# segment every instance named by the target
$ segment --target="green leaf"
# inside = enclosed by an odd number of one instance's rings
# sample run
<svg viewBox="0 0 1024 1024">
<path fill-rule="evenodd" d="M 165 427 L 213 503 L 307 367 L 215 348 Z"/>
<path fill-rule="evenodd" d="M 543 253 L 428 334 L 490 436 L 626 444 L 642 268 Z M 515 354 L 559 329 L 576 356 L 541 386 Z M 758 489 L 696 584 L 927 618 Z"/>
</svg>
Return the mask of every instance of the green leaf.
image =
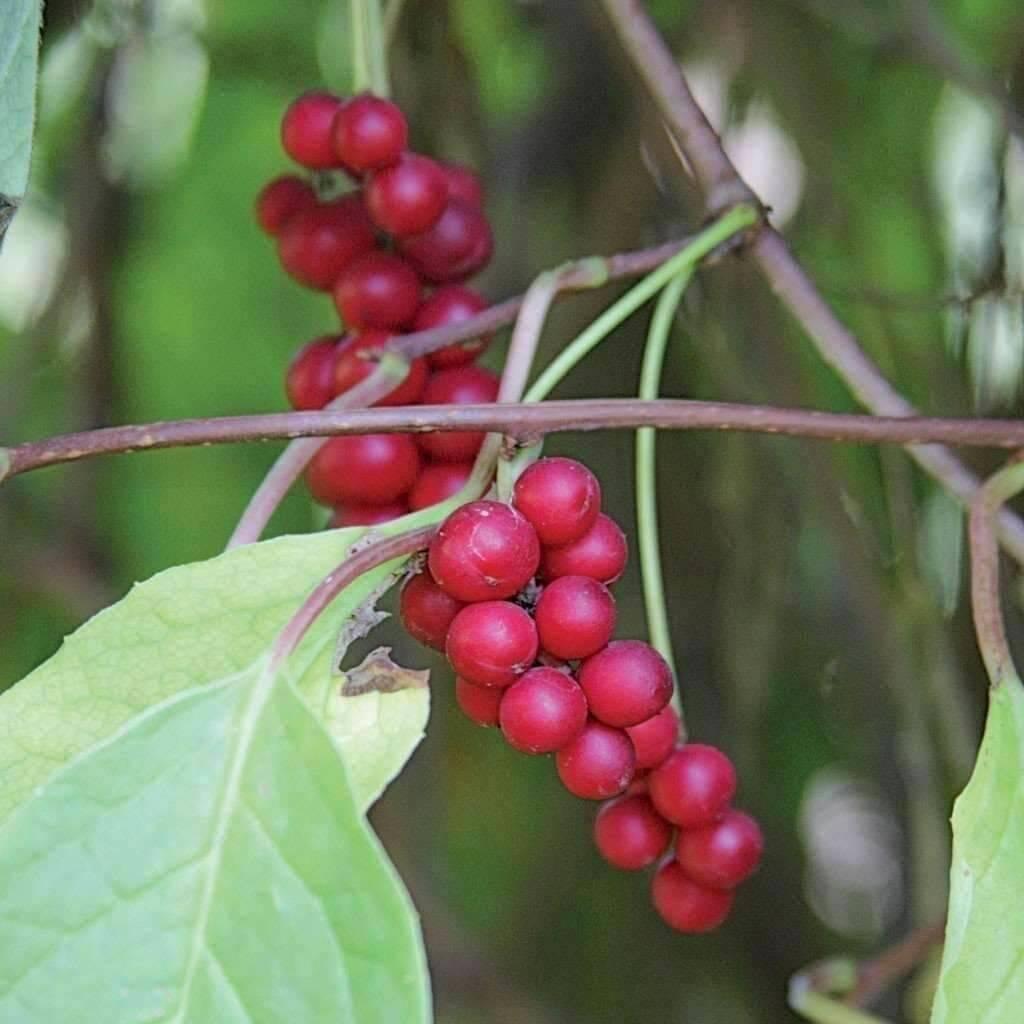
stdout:
<svg viewBox="0 0 1024 1024">
<path fill-rule="evenodd" d="M 209 560 L 170 569 L 133 588 L 125 598 L 80 627 L 54 656 L 0 697 L 0 821 L 67 761 L 108 737 L 141 712 L 186 689 L 212 683 L 245 669 L 259 659 L 312 587 L 333 568 L 363 531 L 349 530 L 280 538 L 236 549 Z M 325 707 L 335 638 L 342 622 L 401 563 L 393 563 L 366 574 L 337 599 L 313 627 L 288 663 L 290 679 L 318 712 Z M 420 737 L 427 698 L 421 694 L 417 715 L 410 714 L 403 694 L 382 695 L 377 725 L 390 731 L 391 746 L 408 754 Z M 366 792 L 378 792 L 380 779 L 391 777 L 392 760 Z M 373 774 L 373 766 L 365 765 L 359 772 Z M 391 721 L 391 701 L 399 711 Z M 359 757 L 369 756 L 364 742 Z"/>
<path fill-rule="evenodd" d="M 6 199 L 11 205 L 24 194 L 27 185 L 35 111 L 36 76 L 40 32 L 41 0 L 6 0 L 2 14 L 3 30 L 0 34 L 0 206 Z"/>
<path fill-rule="evenodd" d="M 270 671 L 265 658 L 218 685 L 185 691 L 135 718 L 111 739 L 66 766 L 8 819 L 0 835 L 0 1020 L 30 1024 L 68 1021 L 287 1024 L 322 1021 L 380 1024 L 428 1022 L 431 1013 L 427 975 L 417 923 L 407 896 L 353 800 L 339 752 L 293 688 Z"/>
<path fill-rule="evenodd" d="M 955 804 L 953 815 L 953 856 L 950 900 L 942 968 L 931 1019 L 933 1024 L 1017 1024 L 1024 1004 L 1024 918 L 1019 909 L 1021 880 L 1024 876 L 1024 689 L 1016 678 L 1010 678 L 992 690 L 985 733 L 972 777 Z"/>
</svg>

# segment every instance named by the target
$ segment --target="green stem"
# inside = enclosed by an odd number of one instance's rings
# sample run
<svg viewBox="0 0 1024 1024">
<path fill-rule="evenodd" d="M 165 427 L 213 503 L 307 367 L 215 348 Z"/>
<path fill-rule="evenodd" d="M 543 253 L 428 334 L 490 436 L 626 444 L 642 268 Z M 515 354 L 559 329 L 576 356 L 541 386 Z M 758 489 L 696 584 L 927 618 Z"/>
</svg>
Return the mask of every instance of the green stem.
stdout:
<svg viewBox="0 0 1024 1024">
<path fill-rule="evenodd" d="M 651 427 L 636 430 L 635 453 L 636 496 L 638 543 L 646 617 L 650 642 L 667 661 L 675 676 L 676 672 L 664 589 L 660 550 L 657 502 L 656 461 L 656 431 Z M 639 396 L 641 400 L 656 399 L 658 395 L 666 350 L 676 312 L 693 271 L 688 267 L 666 286 L 657 302 L 650 326 L 641 369 Z M 677 684 L 673 699 L 682 721 L 681 701 Z"/>
<path fill-rule="evenodd" d="M 889 1024 L 884 1018 L 847 1006 L 830 997 L 809 990 L 800 1001 L 799 1005 L 792 1003 L 792 1008 L 812 1024 Z"/>
<path fill-rule="evenodd" d="M 384 36 L 387 44 L 391 44 L 394 40 L 405 4 L 405 0 L 389 0 L 384 10 L 383 21 Z"/>
<path fill-rule="evenodd" d="M 368 91 L 380 96 L 388 96 L 390 92 L 385 35 L 380 0 L 350 0 L 352 57 L 352 93 Z"/>
</svg>

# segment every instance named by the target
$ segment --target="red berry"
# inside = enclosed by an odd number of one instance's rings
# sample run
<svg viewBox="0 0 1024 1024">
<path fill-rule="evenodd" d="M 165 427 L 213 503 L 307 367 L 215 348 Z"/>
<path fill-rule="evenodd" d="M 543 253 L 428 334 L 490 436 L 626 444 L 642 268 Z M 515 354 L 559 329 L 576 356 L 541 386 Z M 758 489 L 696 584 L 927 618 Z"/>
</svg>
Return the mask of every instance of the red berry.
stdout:
<svg viewBox="0 0 1024 1024">
<path fill-rule="evenodd" d="M 493 249 L 493 239 L 488 221 L 480 209 L 456 198 L 449 200 L 439 220 L 428 230 L 421 234 L 399 240 L 399 248 L 425 279 L 437 283 L 462 280 L 470 276 L 487 263 Z"/>
<path fill-rule="evenodd" d="M 492 372 L 481 367 L 469 365 L 436 372 L 428 381 L 423 391 L 422 402 L 426 405 L 488 404 L 494 401 L 498 394 L 499 378 Z M 474 458 L 483 442 L 485 434 L 481 431 L 436 431 L 418 435 L 417 440 L 421 447 L 435 459 L 446 462 L 457 461 L 468 461 Z"/>
<path fill-rule="evenodd" d="M 636 755 L 637 772 L 647 771 L 660 765 L 671 753 L 679 737 L 679 719 L 673 707 L 669 703 L 658 714 L 626 730 L 633 744 Z"/>
<path fill-rule="evenodd" d="M 492 727 L 499 724 L 499 709 L 505 692 L 500 689 L 476 686 L 457 676 L 455 686 L 455 694 L 457 703 L 466 716 L 479 725 L 486 727 Z"/>
<path fill-rule="evenodd" d="M 286 110 L 281 123 L 281 142 L 287 154 L 298 163 L 310 169 L 324 169 L 339 166 L 332 143 L 332 124 L 341 104 L 339 99 L 329 93 L 314 91 L 298 97 Z"/>
<path fill-rule="evenodd" d="M 615 601 L 607 587 L 588 577 L 568 576 L 557 579 L 544 588 L 537 603 L 534 614 L 542 649 L 558 658 L 569 660 L 587 658 L 599 651 L 609 642 L 615 627 L 616 615 Z"/>
<path fill-rule="evenodd" d="M 602 512 L 596 519 L 592 527 L 576 541 L 559 547 L 545 548 L 541 570 L 541 577 L 548 580 L 568 575 L 579 575 L 588 576 L 609 585 L 621 576 L 626 564 L 628 552 L 625 536 L 618 524 Z"/>
<path fill-rule="evenodd" d="M 580 798 L 600 800 L 619 795 L 629 784 L 633 775 L 635 760 L 633 749 L 625 732 L 590 719 L 576 738 L 556 753 L 556 765 L 561 782 L 569 791 Z"/>
<path fill-rule="evenodd" d="M 277 236 L 283 228 L 288 219 L 300 210 L 313 207 L 316 203 L 316 197 L 312 189 L 306 181 L 295 175 L 283 175 L 272 180 L 259 192 L 255 204 L 255 214 L 258 224 L 265 233 L 271 236 Z"/>
<path fill-rule="evenodd" d="M 672 834 L 672 826 L 657 813 L 649 799 L 643 795 L 629 795 L 603 805 L 598 812 L 594 826 L 595 843 L 602 857 L 613 866 L 622 870 L 638 870 L 651 864 L 659 858 L 668 845 Z"/>
<path fill-rule="evenodd" d="M 449 627 L 445 651 L 457 674 L 473 685 L 502 688 L 509 686 L 530 667 L 536 657 L 538 646 L 536 630 L 532 619 L 524 609 L 508 601 L 486 601 L 466 606 L 457 614 Z"/>
<path fill-rule="evenodd" d="M 670 821 L 684 828 L 698 828 L 717 820 L 726 809 L 736 791 L 736 773 L 731 761 L 719 750 L 711 746 L 700 744 L 687 744 L 678 748 L 651 773 L 648 780 L 651 798 L 659 812 Z"/>
<path fill-rule="evenodd" d="M 544 546 L 562 546 L 578 540 L 593 526 L 600 512 L 601 490 L 597 478 L 581 463 L 572 459 L 560 457 L 541 458 L 525 470 L 516 482 L 513 495 L 513 503 L 533 524 Z"/>
<path fill-rule="evenodd" d="M 381 348 L 392 335 L 383 331 L 369 330 L 356 335 L 347 337 L 339 344 L 334 368 L 333 395 L 339 395 L 345 393 L 369 376 L 374 368 L 374 362 L 366 356 Z M 412 360 L 407 377 L 395 389 L 373 404 L 381 406 L 410 405 L 419 401 L 427 380 L 428 372 L 425 359 L 419 358 Z"/>
<path fill-rule="evenodd" d="M 403 327 L 411 322 L 416 313 L 420 298 L 420 282 L 414 270 L 406 261 L 392 254 L 377 250 L 362 256 L 351 264 L 337 280 L 333 288 L 333 299 L 339 314 L 346 325 L 353 329 L 386 329 Z"/>
<path fill-rule="evenodd" d="M 537 667 L 523 674 L 505 693 L 500 708 L 500 724 L 506 740 L 516 749 L 529 754 L 540 754 L 553 752 L 563 747 L 580 733 L 587 721 L 587 704 L 584 694 L 575 680 L 565 673 L 550 667 Z"/>
<path fill-rule="evenodd" d="M 409 490 L 419 471 L 419 457 L 415 445 L 406 434 L 367 434 L 339 436 L 330 439 L 319 449 L 308 467 L 306 478 L 307 484 L 315 499 L 325 505 L 372 504 L 386 505 L 394 502 Z"/>
<path fill-rule="evenodd" d="M 444 173 L 450 197 L 457 198 L 466 203 L 479 208 L 483 206 L 483 187 L 477 174 L 468 167 L 455 163 L 443 163 L 441 166 Z"/>
<path fill-rule="evenodd" d="M 333 202 L 300 209 L 287 220 L 278 237 L 278 256 L 283 267 L 294 279 L 311 288 L 327 291 L 354 260 L 373 249 L 376 241 L 373 227 L 359 199 L 353 196 L 347 196 Z"/>
<path fill-rule="evenodd" d="M 680 833 L 676 846 L 676 858 L 687 875 L 697 883 L 718 888 L 732 888 L 750 876 L 758 866 L 763 852 L 763 836 L 755 820 L 743 812 L 729 809 L 720 820 L 699 828 L 686 830 Z"/>
<path fill-rule="evenodd" d="M 622 727 L 637 725 L 658 713 L 671 699 L 673 687 L 672 673 L 668 665 L 658 652 L 642 641 L 620 640 L 611 643 L 584 661 L 579 670 L 578 679 L 586 694 L 593 716 L 607 724 Z"/>
<path fill-rule="evenodd" d="M 422 304 L 416 315 L 413 326 L 418 331 L 465 322 L 487 307 L 486 300 L 475 291 L 461 285 L 447 285 L 439 288 Z M 489 345 L 493 336 L 486 335 L 450 345 L 431 353 L 427 357 L 432 367 L 442 369 L 465 365 L 474 361 Z"/>
<path fill-rule="evenodd" d="M 657 912 L 668 925 L 678 931 L 688 933 L 703 933 L 717 928 L 728 916 L 733 900 L 732 890 L 710 888 L 700 885 L 689 879 L 679 864 L 670 860 L 658 870 L 652 881 L 652 901 Z"/>
<path fill-rule="evenodd" d="M 334 119 L 332 133 L 333 150 L 336 158 L 345 168 L 355 173 L 387 167 L 396 163 L 405 147 L 408 133 L 407 122 L 400 108 L 389 100 L 369 94 L 354 96 L 342 104 Z"/>
<path fill-rule="evenodd" d="M 290 363 L 285 382 L 286 393 L 290 404 L 295 410 L 315 410 L 323 408 L 334 396 L 334 370 L 338 340 L 337 336 L 325 336 L 308 343 L 298 350 Z"/>
<path fill-rule="evenodd" d="M 465 601 L 482 601 L 512 597 L 532 578 L 539 559 L 539 544 L 532 526 L 512 507 L 500 502 L 484 500 L 470 503 L 459 508 L 446 519 L 430 543 L 428 558 L 430 571 L 440 586 L 457 599 Z"/>
<path fill-rule="evenodd" d="M 441 463 L 424 466 L 409 495 L 409 506 L 415 511 L 425 508 L 443 501 L 457 493 L 467 483 L 472 471 L 472 463 Z"/>
<path fill-rule="evenodd" d="M 408 152 L 393 166 L 373 174 L 365 188 L 365 202 L 371 217 L 378 227 L 399 239 L 420 234 L 434 226 L 442 215 L 448 200 L 447 182 L 439 165 L 429 158 Z"/>
<path fill-rule="evenodd" d="M 400 616 L 405 629 L 419 642 L 440 651 L 444 650 L 449 628 L 452 621 L 465 605 L 441 589 L 427 571 L 411 577 L 402 588 L 399 604 Z"/>
</svg>

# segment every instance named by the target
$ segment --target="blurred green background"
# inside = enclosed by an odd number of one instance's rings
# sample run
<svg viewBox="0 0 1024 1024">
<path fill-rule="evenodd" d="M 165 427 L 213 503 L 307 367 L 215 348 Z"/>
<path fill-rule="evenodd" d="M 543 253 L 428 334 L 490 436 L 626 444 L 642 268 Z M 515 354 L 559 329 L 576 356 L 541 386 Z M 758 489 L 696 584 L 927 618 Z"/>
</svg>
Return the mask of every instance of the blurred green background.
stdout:
<svg viewBox="0 0 1024 1024">
<path fill-rule="evenodd" d="M 446 670 L 385 625 L 404 661 L 436 667 L 430 735 L 373 816 L 423 915 L 440 1022 L 784 1022 L 787 977 L 812 959 L 847 949 L 864 955 L 943 913 L 951 800 L 971 767 L 986 691 L 965 605 L 961 511 L 899 452 L 751 436 L 663 434 L 659 448 L 663 547 L 682 688 L 693 735 L 724 746 L 742 768 L 741 802 L 764 822 L 769 847 L 763 871 L 742 889 L 729 924 L 709 938 L 680 937 L 660 925 L 647 902 L 644 879 L 606 870 L 588 838 L 593 809 L 565 796 L 547 759 L 522 758 L 457 715 Z M 6 442 L 119 422 L 283 409 L 282 373 L 294 348 L 334 326 L 330 301 L 289 281 L 251 218 L 251 200 L 264 181 L 287 166 L 276 136 L 281 110 L 301 90 L 325 83 L 343 89 L 350 57 L 342 5 L 301 0 L 102 0 L 47 3 L 39 131 L 31 192 L 0 253 L 0 434 Z M 1024 11 L 1016 1 L 824 0 L 658 0 L 649 4 L 734 156 L 825 291 L 899 389 L 929 413 L 1019 415 L 1024 352 L 1024 150 L 1012 102 L 1024 100 Z M 417 149 L 477 164 L 486 183 L 498 250 L 479 286 L 495 300 L 522 290 L 537 271 L 572 257 L 639 247 L 685 233 L 702 217 L 697 194 L 593 0 L 406 0 L 391 55 L 395 94 L 408 111 Z M 0 491 L 0 684 L 9 685 L 51 653 L 77 623 L 159 568 L 216 554 L 277 448 L 257 445 L 139 455 L 38 472 Z M 700 276 L 681 313 L 665 379 L 665 394 L 849 410 L 856 405 L 749 268 L 735 260 Z M 646 312 L 618 332 L 560 390 L 562 396 L 629 395 L 637 376 Z M 600 472 L 611 513 L 632 524 L 631 435 L 559 435 L 548 450 L 576 454 Z M 544 360 L 589 321 L 614 290 L 561 303 L 544 334 Z M 619 586 L 620 635 L 644 635 L 636 564 Z M 321 521 L 301 492 L 275 517 L 273 532 L 306 531 Z M 926 1020 L 927 988 L 892 995 L 882 1008 L 909 1021 Z M 995 456 L 967 453 L 979 472 L 995 466 Z"/>
</svg>

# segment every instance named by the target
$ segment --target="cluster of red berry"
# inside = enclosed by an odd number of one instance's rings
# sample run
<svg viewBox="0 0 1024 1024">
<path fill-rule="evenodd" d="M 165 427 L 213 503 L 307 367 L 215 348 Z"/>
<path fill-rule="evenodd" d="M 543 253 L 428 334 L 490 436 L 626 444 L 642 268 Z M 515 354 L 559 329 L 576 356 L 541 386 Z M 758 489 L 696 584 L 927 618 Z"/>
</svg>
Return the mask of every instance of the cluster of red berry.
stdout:
<svg viewBox="0 0 1024 1024">
<path fill-rule="evenodd" d="M 605 800 L 594 823 L 599 853 L 614 867 L 633 871 L 660 862 L 653 879 L 652 900 L 664 920 L 679 931 L 702 932 L 718 926 L 730 911 L 734 888 L 756 868 L 762 854 L 761 832 L 751 817 L 729 808 L 736 786 L 736 772 L 724 753 L 703 744 L 680 744 L 679 720 L 670 704 L 674 684 L 670 668 L 656 650 L 639 640 L 612 640 L 616 619 L 615 601 L 608 587 L 624 572 L 628 550 L 622 529 L 601 510 L 600 482 L 583 464 L 567 458 L 544 458 L 532 464 L 516 481 L 511 504 L 483 499 L 460 507 L 444 521 L 429 548 L 426 569 L 405 582 L 399 607 L 405 628 L 422 643 L 444 652 L 456 673 L 456 699 L 467 716 L 483 726 L 499 726 L 510 746 L 529 754 L 554 753 L 558 775 L 569 792 L 584 799 Z M 678 828 L 674 856 L 663 860 Z"/>
<path fill-rule="evenodd" d="M 326 92 L 310 92 L 295 100 L 282 117 L 282 147 L 294 161 L 323 178 L 334 171 L 357 187 L 334 198 L 321 198 L 310 181 L 290 173 L 268 183 L 256 199 L 256 217 L 263 230 L 276 239 L 280 263 L 295 280 L 310 288 L 330 292 L 347 333 L 318 338 L 299 349 L 287 372 L 286 391 L 294 409 L 317 410 L 367 377 L 373 369 L 372 359 L 394 332 L 427 329 L 462 322 L 486 308 L 485 299 L 462 283 L 486 264 L 493 250 L 492 232 L 482 208 L 482 189 L 477 175 L 463 166 L 438 162 L 407 150 L 408 125 L 397 104 L 366 93 L 344 101 Z M 446 499 L 462 487 L 484 437 L 479 433 L 379 434 L 335 437 L 322 445 L 305 477 L 315 499 L 335 509 L 332 526 L 374 525 Z M 491 340 L 485 337 L 443 348 L 413 362 L 405 380 L 376 404 L 384 405 L 484 403 L 496 399 L 499 378 L 473 363 Z"/>
</svg>

